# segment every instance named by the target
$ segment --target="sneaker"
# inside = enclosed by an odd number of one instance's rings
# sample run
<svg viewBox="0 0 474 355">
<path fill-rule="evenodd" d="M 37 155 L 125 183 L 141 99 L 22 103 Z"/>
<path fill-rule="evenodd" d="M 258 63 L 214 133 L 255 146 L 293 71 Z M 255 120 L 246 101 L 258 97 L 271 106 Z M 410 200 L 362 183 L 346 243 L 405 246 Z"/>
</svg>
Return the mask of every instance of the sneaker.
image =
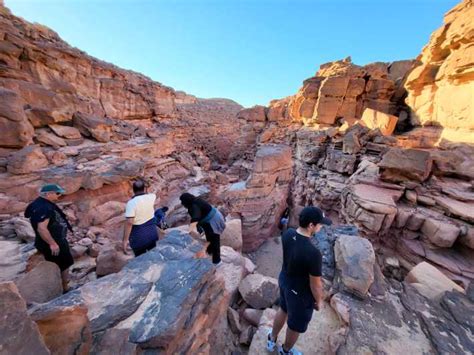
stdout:
<svg viewBox="0 0 474 355">
<path fill-rule="evenodd" d="M 303 353 L 298 350 L 294 347 L 288 351 L 289 352 L 284 351 L 283 346 L 279 346 L 278 353 L 281 355 L 303 355 Z"/>
<path fill-rule="evenodd" d="M 272 329 L 270 329 L 267 334 L 267 349 L 268 351 L 272 352 L 275 350 L 277 343 L 276 345 L 276 341 L 272 340 Z"/>
</svg>

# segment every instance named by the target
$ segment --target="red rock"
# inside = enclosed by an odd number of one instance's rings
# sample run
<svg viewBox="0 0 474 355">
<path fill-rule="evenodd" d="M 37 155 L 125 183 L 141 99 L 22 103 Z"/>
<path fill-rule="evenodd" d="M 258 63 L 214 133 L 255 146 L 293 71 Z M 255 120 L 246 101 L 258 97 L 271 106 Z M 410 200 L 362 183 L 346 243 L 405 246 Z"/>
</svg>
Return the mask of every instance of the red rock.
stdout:
<svg viewBox="0 0 474 355">
<path fill-rule="evenodd" d="M 470 136 L 474 127 L 474 101 L 472 97 L 472 88 L 473 80 L 472 75 L 473 57 L 474 49 L 471 44 L 472 40 L 474 10 L 471 1 L 466 0 L 461 2 L 445 15 L 444 24 L 431 35 L 430 42 L 424 48 L 419 58 L 419 65 L 412 70 L 407 79 L 406 87 L 408 92 L 407 103 L 414 112 L 411 116 L 413 125 L 431 125 L 436 124 L 446 128 L 462 128 L 466 130 L 465 135 Z"/>
<path fill-rule="evenodd" d="M 29 121 L 28 121 L 23 109 L 22 102 L 18 94 L 13 91 L 4 88 L 0 88 L 0 130 L 2 133 L 2 138 L 0 142 L 0 147 L 7 147 L 20 148 L 32 143 L 33 134 L 34 134 L 33 128 Z"/>
<path fill-rule="evenodd" d="M 258 274 L 250 274 L 242 280 L 239 286 L 239 291 L 245 301 L 254 308 L 258 309 L 269 308 L 276 302 L 279 293 L 277 280 L 275 279 Z"/>
<path fill-rule="evenodd" d="M 383 135 L 390 135 L 394 132 L 398 119 L 398 117 L 381 112 L 368 108 L 366 108 L 363 114 L 360 122 L 368 128 L 371 129 L 379 129 Z"/>
<path fill-rule="evenodd" d="M 258 106 L 258 105 L 251 108 L 245 109 L 241 111 L 237 114 L 237 117 L 245 120 L 249 122 L 264 122 L 266 119 L 266 108 L 263 106 Z"/>
<path fill-rule="evenodd" d="M 409 180 L 414 180 L 420 182 L 425 181 L 431 172 L 432 164 L 432 160 L 429 152 L 420 150 L 410 149 L 391 148 L 383 157 L 382 161 L 379 164 L 382 179 L 394 182 L 401 182 Z"/>
<path fill-rule="evenodd" d="M 48 166 L 48 161 L 44 154 L 39 146 L 28 146 L 16 152 L 9 156 L 8 161 L 7 169 L 9 173 L 14 174 L 26 174 L 39 171 L 39 170 Z"/>
<path fill-rule="evenodd" d="M 70 140 L 77 140 L 82 139 L 82 137 L 78 129 L 74 127 L 59 125 L 49 125 L 49 127 L 54 133 L 63 138 Z"/>
<path fill-rule="evenodd" d="M 49 350 L 54 354 L 88 354 L 91 348 L 92 342 L 92 336 L 90 328 L 90 323 L 87 314 L 87 307 L 80 305 L 74 305 L 54 308 L 48 311 L 33 314 L 32 316 L 37 325 L 40 332 Z"/>
<path fill-rule="evenodd" d="M 56 264 L 46 261 L 42 261 L 30 271 L 24 275 L 16 282 L 19 292 L 26 302 L 27 304 L 36 303 L 44 303 L 53 299 L 61 295 L 63 291 L 60 269 Z"/>
<path fill-rule="evenodd" d="M 87 116 L 81 113 L 76 112 L 73 117 L 73 123 L 74 127 L 78 128 L 82 135 L 88 137 L 92 137 L 99 142 L 109 142 L 112 137 L 112 133 L 113 121 L 109 119 L 94 117 Z"/>
<path fill-rule="evenodd" d="M 220 237 L 220 241 L 222 246 L 230 246 L 235 250 L 240 252 L 242 249 L 242 223 L 240 219 L 234 219 L 226 221 L 226 227 L 224 231 Z"/>
<path fill-rule="evenodd" d="M 463 288 L 459 286 L 447 277 L 435 267 L 423 261 L 412 269 L 405 278 L 405 281 L 412 284 L 419 292 L 430 299 L 439 300 L 445 291 L 458 290 L 456 291 L 464 292 Z"/>
<path fill-rule="evenodd" d="M 474 202 L 464 202 L 453 199 L 446 197 L 439 196 L 435 196 L 434 201 L 444 209 L 451 215 L 456 216 L 469 222 L 474 223 Z"/>
<path fill-rule="evenodd" d="M 133 257 L 130 255 L 126 255 L 121 251 L 119 251 L 112 245 L 101 248 L 98 256 L 96 261 L 97 265 L 96 272 L 98 276 L 102 276 L 110 274 L 119 272 L 128 261 Z"/>
<path fill-rule="evenodd" d="M 51 146 L 55 148 L 62 147 L 67 145 L 65 140 L 52 133 L 49 132 L 45 129 L 40 129 L 36 131 L 36 135 L 35 137 L 38 142 Z"/>
<path fill-rule="evenodd" d="M 306 80 L 298 93 L 289 100 L 288 111 L 292 119 L 303 121 L 304 125 L 323 124 L 334 124 L 338 118 L 351 119 L 361 117 L 363 109 L 367 107 L 388 113 L 393 105 L 390 101 L 396 87 L 394 80 L 388 78 L 388 65 L 384 63 L 375 63 L 362 67 L 352 64 L 350 59 L 322 64 L 315 77 Z M 369 79 L 367 83 L 365 79 Z"/>
<path fill-rule="evenodd" d="M 0 341 L 2 352 L 6 354 L 51 354 L 46 346 L 36 324 L 30 318 L 27 313 L 25 301 L 21 297 L 18 290 L 13 282 L 0 283 L 0 298 L 3 302 L 0 302 L 0 313 L 2 316 L 0 319 Z"/>
<path fill-rule="evenodd" d="M 446 221 L 442 221 L 431 218 L 427 218 L 424 222 L 421 229 L 422 233 L 434 244 L 441 247 L 451 247 L 457 239 L 460 233 L 460 229 L 456 226 L 452 224 L 447 223 Z"/>
</svg>

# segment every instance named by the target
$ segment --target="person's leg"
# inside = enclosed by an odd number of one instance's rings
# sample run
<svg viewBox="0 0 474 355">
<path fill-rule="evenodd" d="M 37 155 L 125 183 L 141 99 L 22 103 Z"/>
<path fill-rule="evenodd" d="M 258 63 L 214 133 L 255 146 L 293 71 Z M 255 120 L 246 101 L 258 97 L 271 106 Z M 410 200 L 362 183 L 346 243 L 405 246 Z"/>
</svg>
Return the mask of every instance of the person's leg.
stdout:
<svg viewBox="0 0 474 355">
<path fill-rule="evenodd" d="M 217 264 L 221 262 L 220 251 L 220 236 L 216 234 L 213 234 L 211 242 L 212 258 L 212 262 L 215 264 Z"/>
<path fill-rule="evenodd" d="M 61 271 L 61 276 L 62 282 L 63 292 L 67 292 L 69 291 L 69 287 L 68 282 L 69 284 L 69 269 L 64 269 L 66 270 Z"/>
<path fill-rule="evenodd" d="M 220 236 L 214 233 L 211 226 L 207 223 L 206 223 L 202 225 L 202 227 L 205 233 L 206 239 L 210 244 L 208 246 L 206 250 L 208 254 L 212 255 L 212 260 L 214 264 L 218 264 L 221 260 L 220 255 Z"/>
<path fill-rule="evenodd" d="M 156 247 L 156 241 L 152 243 L 146 247 L 146 251 L 149 251 Z"/>
<path fill-rule="evenodd" d="M 300 333 L 297 332 L 292 330 L 288 327 L 286 333 L 285 343 L 283 345 L 283 349 L 285 352 L 289 352 L 289 350 L 291 350 L 296 343 L 300 334 Z"/>
<path fill-rule="evenodd" d="M 148 250 L 145 248 L 140 248 L 138 249 L 132 249 L 135 257 L 137 257 L 145 253 Z"/>
<path fill-rule="evenodd" d="M 276 341 L 277 338 L 287 319 L 287 313 L 280 307 L 275 316 L 272 329 L 272 333 L 271 334 L 272 340 Z"/>
</svg>

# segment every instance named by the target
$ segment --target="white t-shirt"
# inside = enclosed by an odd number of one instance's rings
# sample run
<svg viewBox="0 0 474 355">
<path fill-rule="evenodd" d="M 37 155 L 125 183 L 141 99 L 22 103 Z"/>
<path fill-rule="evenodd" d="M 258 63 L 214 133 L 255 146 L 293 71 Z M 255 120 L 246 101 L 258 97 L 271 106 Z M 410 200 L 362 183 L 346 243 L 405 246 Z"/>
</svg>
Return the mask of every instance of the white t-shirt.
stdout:
<svg viewBox="0 0 474 355">
<path fill-rule="evenodd" d="M 134 217 L 133 224 L 136 225 L 140 225 L 148 221 L 154 217 L 154 204 L 157 196 L 153 193 L 149 193 L 151 194 L 147 194 L 136 196 L 127 202 L 126 207 L 125 213 L 125 217 L 130 218 Z"/>
</svg>

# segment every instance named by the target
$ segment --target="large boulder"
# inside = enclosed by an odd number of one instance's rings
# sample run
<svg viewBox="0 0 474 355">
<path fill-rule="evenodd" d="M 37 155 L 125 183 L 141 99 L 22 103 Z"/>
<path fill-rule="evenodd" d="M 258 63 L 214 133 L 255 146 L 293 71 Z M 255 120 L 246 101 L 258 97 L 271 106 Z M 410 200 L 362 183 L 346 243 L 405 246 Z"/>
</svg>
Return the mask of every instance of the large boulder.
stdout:
<svg viewBox="0 0 474 355">
<path fill-rule="evenodd" d="M 113 120 L 105 118 L 95 117 L 88 116 L 77 111 L 73 116 L 73 125 L 80 131 L 82 135 L 93 138 L 99 142 L 105 143 L 110 141 L 112 136 Z"/>
<path fill-rule="evenodd" d="M 36 323 L 43 338 L 49 350 L 54 354 L 88 354 L 92 344 L 92 336 L 90 328 L 90 323 L 87 314 L 87 308 L 81 304 L 67 306 L 50 309 L 44 312 L 40 312 L 33 314 L 32 318 Z"/>
<path fill-rule="evenodd" d="M 379 164 L 382 179 L 394 182 L 402 182 L 412 180 L 419 182 L 425 181 L 430 175 L 432 167 L 432 160 L 430 152 L 416 149 L 409 149 L 391 148 L 383 157 L 382 161 Z"/>
<path fill-rule="evenodd" d="M 59 267 L 54 263 L 46 261 L 42 261 L 31 270 L 19 279 L 16 283 L 20 293 L 28 304 L 35 303 L 44 303 L 53 299 L 61 295 L 63 291 L 61 279 L 61 273 Z"/>
<path fill-rule="evenodd" d="M 262 309 L 270 307 L 277 301 L 279 294 L 278 280 L 258 274 L 250 274 L 243 279 L 239 286 L 239 291 L 246 303 L 256 309 Z"/>
<path fill-rule="evenodd" d="M 32 139 L 34 134 L 34 128 L 28 120 L 23 109 L 23 105 L 22 101 L 17 93 L 13 91 L 4 88 L 0 88 L 0 132 L 2 132 L 2 138 L 0 141 L 0 147 L 15 148 L 20 148 L 32 143 Z"/>
<path fill-rule="evenodd" d="M 51 146 L 55 148 L 63 147 L 67 145 L 66 141 L 63 138 L 59 137 L 53 133 L 52 133 L 45 129 L 38 129 L 35 136 L 36 140 L 41 143 Z"/>
<path fill-rule="evenodd" d="M 13 282 L 0 283 L 0 315 L 0 345 L 1 353 L 6 354 L 20 354 L 24 355 L 31 354 L 51 354 L 46 346 L 35 322 L 31 320 L 27 313 L 25 301 L 22 298 L 17 288 Z"/>
<path fill-rule="evenodd" d="M 244 277 L 248 274 L 248 270 L 246 269 L 246 265 L 247 261 L 242 255 L 230 247 L 226 246 L 221 246 L 221 263 L 216 270 L 216 277 L 222 280 L 224 284 L 225 291 L 230 296 L 231 302 L 237 298 L 237 293 L 239 285 Z"/>
<path fill-rule="evenodd" d="M 434 218 L 427 218 L 423 223 L 421 230 L 424 236 L 432 243 L 440 247 L 444 247 L 449 248 L 454 244 L 458 237 L 460 233 L 460 228 L 455 225 L 444 220 L 438 220 Z"/>
<path fill-rule="evenodd" d="M 224 231 L 220 237 L 220 242 L 222 246 L 228 246 L 239 252 L 242 250 L 242 223 L 240 219 L 233 219 L 226 221 L 226 226 Z"/>
<path fill-rule="evenodd" d="M 435 267 L 427 262 L 421 262 L 410 271 L 405 278 L 405 282 L 409 283 L 414 287 L 424 296 L 433 300 L 440 300 L 445 292 L 455 290 L 460 292 L 464 292 L 463 288 L 456 284 Z"/>
<path fill-rule="evenodd" d="M 46 157 L 39 146 L 31 145 L 20 150 L 12 154 L 8 158 L 7 171 L 12 174 L 26 174 L 39 171 L 39 170 L 48 166 L 48 161 Z"/>
<path fill-rule="evenodd" d="M 63 138 L 67 139 L 71 139 L 75 140 L 83 138 L 82 137 L 79 130 L 77 128 L 68 126 L 60 125 L 49 125 L 49 128 L 57 135 Z"/>
<path fill-rule="evenodd" d="M 110 274 L 119 272 L 124 266 L 131 258 L 131 256 L 125 254 L 121 251 L 117 250 L 118 248 L 114 245 L 107 245 L 100 249 L 100 251 L 96 261 L 97 263 L 96 272 L 98 276 L 102 276 Z"/>
<path fill-rule="evenodd" d="M 336 239 L 334 251 L 335 253 L 336 267 L 339 272 L 342 284 L 344 289 L 361 297 L 365 297 L 374 280 L 374 274 L 375 254 L 371 243 L 366 239 L 357 236 L 345 235 L 341 235 Z"/>
<path fill-rule="evenodd" d="M 383 135 L 388 136 L 386 135 L 391 135 L 394 131 L 399 117 L 382 112 L 370 108 L 366 108 L 364 111 L 360 122 L 365 126 L 370 129 L 379 129 Z"/>
</svg>

